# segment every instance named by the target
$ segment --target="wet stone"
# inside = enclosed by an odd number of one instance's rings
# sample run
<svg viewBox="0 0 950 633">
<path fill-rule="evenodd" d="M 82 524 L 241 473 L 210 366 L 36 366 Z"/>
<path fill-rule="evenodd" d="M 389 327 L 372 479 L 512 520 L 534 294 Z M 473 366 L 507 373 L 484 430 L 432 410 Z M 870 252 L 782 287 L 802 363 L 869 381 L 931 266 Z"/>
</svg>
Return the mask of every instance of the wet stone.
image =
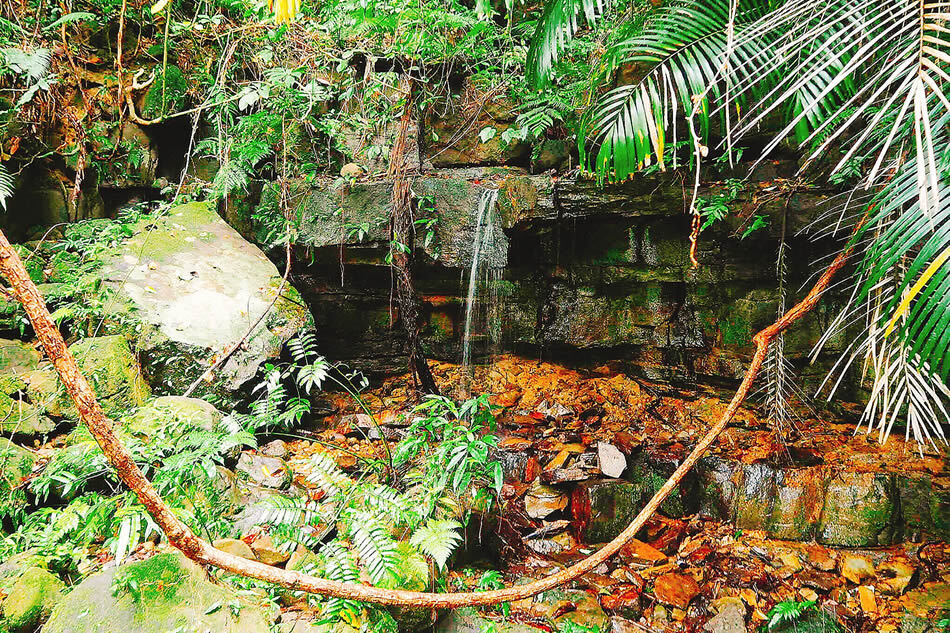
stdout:
<svg viewBox="0 0 950 633">
<path fill-rule="evenodd" d="M 745 615 L 745 610 L 741 605 L 734 603 L 727 603 L 719 613 L 704 624 L 703 629 L 709 633 L 745 633 L 746 629 L 744 617 Z"/>
<path fill-rule="evenodd" d="M 765 530 L 771 517 L 773 502 L 776 496 L 776 472 L 770 465 L 763 463 L 743 465 L 741 472 L 741 482 L 737 490 L 735 501 L 735 523 L 738 528 L 742 529 Z"/>
<path fill-rule="evenodd" d="M 829 483 L 818 529 L 818 541 L 822 544 L 848 547 L 885 546 L 893 544 L 900 540 L 900 531 L 896 524 L 899 514 L 897 493 L 893 476 L 876 473 L 852 473 L 844 472 L 832 477 Z"/>
<path fill-rule="evenodd" d="M 237 472 L 245 474 L 252 483 L 266 488 L 281 489 L 287 488 L 291 481 L 291 472 L 286 463 L 281 459 L 260 455 L 253 455 L 249 453 L 242 453 L 236 467 Z"/>
<path fill-rule="evenodd" d="M 597 543 L 610 541 L 626 528 L 630 521 L 634 518 L 641 507 L 639 487 L 627 481 L 599 479 L 579 483 L 574 490 L 571 503 L 573 517 L 576 523 L 580 540 L 586 543 Z"/>
<path fill-rule="evenodd" d="M 556 488 L 535 481 L 528 490 L 524 499 L 525 508 L 529 518 L 542 519 L 554 513 L 566 509 L 570 497 L 564 492 Z"/>
<path fill-rule="evenodd" d="M 823 468 L 806 468 L 804 469 L 788 469 L 777 472 L 775 495 L 772 508 L 766 527 L 771 537 L 784 540 L 805 541 L 813 539 L 821 513 L 826 483 Z"/>
<path fill-rule="evenodd" d="M 700 587 L 693 577 L 685 574 L 669 573 L 661 576 L 656 579 L 654 587 L 654 594 L 661 603 L 682 609 L 686 609 L 693 598 L 700 593 Z"/>
<path fill-rule="evenodd" d="M 860 584 L 866 580 L 875 577 L 875 570 L 871 561 L 866 557 L 852 554 L 848 554 L 843 557 L 840 562 L 840 575 L 850 582 L 856 584 Z"/>
<path fill-rule="evenodd" d="M 898 595 L 903 594 L 908 588 L 913 581 L 916 575 L 916 569 L 906 561 L 900 560 L 883 562 L 877 569 L 877 586 L 882 593 Z"/>
<path fill-rule="evenodd" d="M 521 483 L 525 482 L 527 466 L 529 458 L 526 451 L 502 450 L 498 450 L 493 457 L 501 463 L 504 481 Z"/>
</svg>

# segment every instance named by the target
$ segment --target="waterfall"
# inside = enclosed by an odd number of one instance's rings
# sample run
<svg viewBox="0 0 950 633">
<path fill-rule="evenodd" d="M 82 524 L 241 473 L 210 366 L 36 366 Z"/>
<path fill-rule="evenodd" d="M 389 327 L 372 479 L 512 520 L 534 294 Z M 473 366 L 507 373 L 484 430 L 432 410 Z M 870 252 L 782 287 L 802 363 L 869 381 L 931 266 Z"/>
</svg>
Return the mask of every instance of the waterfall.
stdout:
<svg viewBox="0 0 950 633">
<path fill-rule="evenodd" d="M 498 190 L 489 188 L 482 191 L 478 204 L 472 251 L 472 259 L 469 274 L 465 306 L 464 332 L 462 342 L 462 356 L 463 390 L 468 394 L 472 373 L 472 331 L 476 313 L 484 300 L 479 298 L 479 287 L 488 288 L 488 301 L 486 307 L 486 327 L 490 340 L 496 339 L 497 329 L 493 324 L 492 311 L 496 303 L 497 293 L 495 288 L 503 270 L 491 261 L 488 252 L 497 239 L 494 213 L 498 196 Z"/>
</svg>

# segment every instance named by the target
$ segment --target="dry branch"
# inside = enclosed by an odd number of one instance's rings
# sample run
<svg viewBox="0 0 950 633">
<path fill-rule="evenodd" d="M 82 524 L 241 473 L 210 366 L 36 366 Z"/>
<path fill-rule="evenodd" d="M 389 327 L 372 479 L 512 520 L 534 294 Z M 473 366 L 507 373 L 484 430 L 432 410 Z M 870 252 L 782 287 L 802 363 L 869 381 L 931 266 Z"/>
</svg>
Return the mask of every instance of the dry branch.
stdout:
<svg viewBox="0 0 950 633">
<path fill-rule="evenodd" d="M 746 396 L 765 358 L 770 342 L 777 336 L 814 307 L 834 276 L 846 262 L 850 251 L 840 253 L 803 300 L 754 337 L 756 350 L 745 376 L 724 414 L 623 532 L 597 552 L 576 564 L 550 576 L 526 584 L 493 591 L 442 594 L 386 589 L 366 585 L 342 583 L 262 564 L 218 550 L 195 534 L 175 516 L 135 463 L 130 453 L 115 435 L 111 422 L 105 417 L 92 389 L 80 372 L 45 304 L 17 254 L 0 231 L 0 272 L 10 283 L 14 293 L 25 309 L 38 336 L 78 409 L 80 416 L 123 482 L 131 489 L 165 533 L 169 543 L 196 562 L 214 566 L 225 571 L 270 582 L 290 589 L 373 603 L 426 608 L 455 608 L 464 606 L 485 605 L 523 599 L 568 583 L 591 571 L 614 554 L 633 538 L 693 466 L 705 453 L 732 419 Z"/>
</svg>

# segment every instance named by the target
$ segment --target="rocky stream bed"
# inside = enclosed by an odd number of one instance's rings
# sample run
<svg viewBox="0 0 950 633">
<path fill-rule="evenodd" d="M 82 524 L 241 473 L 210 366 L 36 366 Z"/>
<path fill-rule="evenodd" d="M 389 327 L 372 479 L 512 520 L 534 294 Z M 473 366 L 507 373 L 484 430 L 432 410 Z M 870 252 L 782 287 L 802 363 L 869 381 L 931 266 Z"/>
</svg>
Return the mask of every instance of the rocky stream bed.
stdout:
<svg viewBox="0 0 950 633">
<path fill-rule="evenodd" d="M 945 453 L 892 436 L 885 445 L 853 429 L 856 416 L 832 417 L 798 406 L 800 417 L 781 436 L 750 402 L 636 539 L 616 557 L 570 586 L 490 610 L 394 614 L 401 630 L 464 633 L 560 631 L 739 633 L 767 628 L 777 604 L 796 604 L 802 613 L 769 630 L 931 633 L 943 631 L 950 614 L 950 480 Z M 496 569 L 505 585 L 540 577 L 579 560 L 619 533 L 719 416 L 726 403 L 722 392 L 699 385 L 687 389 L 631 377 L 618 363 L 579 368 L 502 354 L 467 377 L 464 368 L 449 362 L 432 363 L 436 379 L 447 396 L 487 393 L 496 407 L 498 444 L 492 455 L 504 468 L 500 506 L 469 521 L 463 546 L 439 581 L 446 590 L 474 589 L 485 570 Z M 302 297 L 290 286 L 283 287 L 276 266 L 203 205 L 187 205 L 159 219 L 144 218 L 103 253 L 91 273 L 112 290 L 96 313 L 99 325 L 70 346 L 124 440 L 142 449 L 174 428 L 181 443 L 224 426 L 247 378 L 280 356 L 283 344 L 312 323 Z M 83 559 L 79 574 L 64 575 L 34 548 L 0 562 L 0 632 L 61 632 L 260 631 L 350 633 L 349 624 L 320 625 L 318 610 L 291 592 L 269 592 L 189 562 L 153 535 L 116 557 L 100 538 L 71 554 Z M 322 392 L 301 425 L 284 433 L 263 431 L 252 450 L 236 444 L 213 469 L 221 524 L 214 544 L 235 554 L 290 569 L 312 569 L 312 551 L 279 547 L 268 532 L 273 499 L 318 500 L 322 493 L 309 477 L 314 454 L 328 455 L 349 477 L 363 474 L 366 458 L 379 459 L 405 434 L 416 402 L 409 377 L 395 375 L 361 395 L 376 422 L 346 393 Z M 68 480 L 50 490 L 45 502 L 25 490 L 55 462 L 71 455 L 90 459 L 98 452 L 34 340 L 16 333 L 17 307 L 4 303 L 0 360 L 0 492 L 20 512 L 69 501 Z M 42 243 L 29 245 L 39 261 L 31 271 L 51 306 L 76 306 L 86 285 L 68 275 L 81 262 L 56 258 Z M 199 381 L 198 393 L 216 402 L 177 395 L 199 378 L 271 301 L 276 307 L 210 381 Z M 221 247 L 250 283 L 234 284 L 219 257 Z"/>
</svg>

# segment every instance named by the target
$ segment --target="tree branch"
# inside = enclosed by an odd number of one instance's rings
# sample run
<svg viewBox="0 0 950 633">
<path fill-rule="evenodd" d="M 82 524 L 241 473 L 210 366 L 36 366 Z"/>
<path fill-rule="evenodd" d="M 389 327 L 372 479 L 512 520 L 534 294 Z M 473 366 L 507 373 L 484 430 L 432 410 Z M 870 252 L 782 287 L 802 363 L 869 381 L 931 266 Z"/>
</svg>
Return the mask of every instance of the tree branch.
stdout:
<svg viewBox="0 0 950 633">
<path fill-rule="evenodd" d="M 522 585 L 484 592 L 449 593 L 445 594 L 385 589 L 367 585 L 343 583 L 266 565 L 221 551 L 200 538 L 175 516 L 135 463 L 130 453 L 115 434 L 111 422 L 105 417 L 92 389 L 80 372 L 45 304 L 16 252 L 0 230 L 0 271 L 10 283 L 14 293 L 25 309 L 40 340 L 86 425 L 123 482 L 130 488 L 162 529 L 171 544 L 192 560 L 240 575 L 273 583 L 289 589 L 373 603 L 424 608 L 455 608 L 464 606 L 487 605 L 523 599 L 568 583 L 591 571 L 616 553 L 635 536 L 693 466 L 706 452 L 732 419 L 746 397 L 765 358 L 771 341 L 814 307 L 834 276 L 846 264 L 850 249 L 839 254 L 803 300 L 753 338 L 756 350 L 739 388 L 722 416 L 624 531 L 594 554 L 572 566 L 550 576 Z"/>
</svg>

